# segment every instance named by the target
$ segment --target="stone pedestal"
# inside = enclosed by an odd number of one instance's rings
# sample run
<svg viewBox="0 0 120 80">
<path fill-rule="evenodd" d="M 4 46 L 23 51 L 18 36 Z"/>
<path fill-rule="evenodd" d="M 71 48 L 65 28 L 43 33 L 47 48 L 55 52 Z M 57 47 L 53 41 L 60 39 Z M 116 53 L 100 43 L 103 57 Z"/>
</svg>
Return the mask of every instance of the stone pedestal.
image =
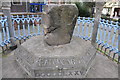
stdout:
<svg viewBox="0 0 120 80">
<path fill-rule="evenodd" d="M 71 41 L 71 43 L 63 45 L 55 46 L 48 46 L 44 44 L 43 36 L 35 36 L 37 37 L 33 37 L 26 42 L 21 45 L 19 45 L 15 52 L 16 61 L 17 61 L 22 68 L 27 73 L 29 77 L 34 78 L 66 78 L 79 76 L 79 78 L 84 78 L 87 72 L 90 67 L 91 63 L 95 56 L 96 50 L 91 44 L 89 41 L 85 41 L 77 37 L 73 37 Z"/>
</svg>

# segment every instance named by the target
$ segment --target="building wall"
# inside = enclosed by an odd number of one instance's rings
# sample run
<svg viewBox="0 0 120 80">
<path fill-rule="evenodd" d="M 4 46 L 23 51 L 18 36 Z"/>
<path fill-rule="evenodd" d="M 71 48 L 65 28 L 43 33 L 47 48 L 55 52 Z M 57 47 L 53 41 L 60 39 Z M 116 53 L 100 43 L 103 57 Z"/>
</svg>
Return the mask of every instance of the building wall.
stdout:
<svg viewBox="0 0 120 80">
<path fill-rule="evenodd" d="M 11 12 L 26 12 L 28 9 L 28 7 L 25 7 L 29 5 L 26 5 L 26 2 L 22 2 L 22 4 L 18 5 L 13 4 L 13 2 L 11 2 Z M 27 2 L 27 4 L 28 4 L 28 3 Z"/>
<path fill-rule="evenodd" d="M 114 9 L 114 13 L 113 17 L 120 17 L 120 8 L 116 8 Z"/>
</svg>

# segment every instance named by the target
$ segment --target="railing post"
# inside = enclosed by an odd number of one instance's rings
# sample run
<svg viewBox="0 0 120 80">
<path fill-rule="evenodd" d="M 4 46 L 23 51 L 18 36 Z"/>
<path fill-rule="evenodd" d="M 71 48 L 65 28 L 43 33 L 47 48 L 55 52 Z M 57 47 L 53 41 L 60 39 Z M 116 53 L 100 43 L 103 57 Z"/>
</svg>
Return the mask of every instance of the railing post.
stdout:
<svg viewBox="0 0 120 80">
<path fill-rule="evenodd" d="M 102 11 L 104 3 L 105 2 L 96 2 L 96 9 L 95 7 L 96 11 L 95 16 L 94 25 L 93 29 L 92 36 L 91 44 L 94 46 L 96 46 L 96 41 L 98 30 L 99 23 L 101 16 Z"/>
<path fill-rule="evenodd" d="M 14 29 L 12 25 L 12 21 L 10 11 L 11 13 L 10 9 L 11 5 L 10 1 L 6 2 L 7 1 L 3 2 L 2 3 L 2 7 L 3 13 L 6 17 L 7 15 L 7 20 L 8 24 L 9 32 L 11 44 L 10 48 L 12 49 L 16 48 L 16 45 L 14 41 Z"/>
</svg>

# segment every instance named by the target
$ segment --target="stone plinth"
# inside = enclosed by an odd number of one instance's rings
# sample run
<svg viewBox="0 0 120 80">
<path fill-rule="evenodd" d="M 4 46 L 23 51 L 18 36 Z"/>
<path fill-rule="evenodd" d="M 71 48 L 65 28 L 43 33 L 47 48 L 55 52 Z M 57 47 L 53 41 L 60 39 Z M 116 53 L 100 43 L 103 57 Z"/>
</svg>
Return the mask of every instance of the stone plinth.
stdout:
<svg viewBox="0 0 120 80">
<path fill-rule="evenodd" d="M 55 46 L 48 46 L 44 44 L 43 36 L 35 36 L 37 37 L 33 37 L 26 42 L 21 45 L 19 45 L 15 52 L 16 60 L 28 75 L 32 78 L 42 78 L 40 77 L 47 78 L 55 78 L 53 77 L 59 78 L 76 76 L 80 76 L 82 78 L 84 77 L 86 73 L 89 68 L 91 63 L 95 56 L 96 50 L 91 44 L 92 43 L 83 40 L 77 37 L 73 37 L 71 41 L 71 43 L 63 45 Z"/>
</svg>

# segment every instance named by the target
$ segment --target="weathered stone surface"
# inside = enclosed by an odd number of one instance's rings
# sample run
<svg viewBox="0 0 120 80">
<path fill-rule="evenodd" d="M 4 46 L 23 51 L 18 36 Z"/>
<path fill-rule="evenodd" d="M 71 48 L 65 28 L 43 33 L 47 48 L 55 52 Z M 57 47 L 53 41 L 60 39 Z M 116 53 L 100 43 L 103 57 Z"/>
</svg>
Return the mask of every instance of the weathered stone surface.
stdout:
<svg viewBox="0 0 120 80">
<path fill-rule="evenodd" d="M 43 36 L 35 36 L 37 37 L 33 37 L 26 42 L 21 45 L 19 45 L 17 50 L 15 52 L 16 60 L 30 77 L 34 78 L 34 77 L 38 78 L 43 77 L 47 78 L 49 77 L 53 78 L 54 77 L 65 77 L 75 76 L 84 77 L 86 73 L 89 68 L 91 63 L 95 56 L 96 50 L 91 44 L 92 43 L 83 40 L 77 37 L 73 37 L 71 41 L 71 43 L 63 45 L 55 46 L 45 46 L 47 45 L 43 44 L 44 40 L 43 41 Z M 33 46 L 34 44 L 34 48 Z"/>
<path fill-rule="evenodd" d="M 47 44 L 52 46 L 53 45 L 60 45 L 64 44 L 69 43 L 72 37 L 73 32 L 76 22 L 78 15 L 78 11 L 77 7 L 73 4 L 65 5 L 67 4 L 64 4 L 60 5 L 46 5 L 46 9 L 47 7 L 45 14 L 43 16 L 44 26 L 43 24 L 45 35 L 45 39 L 44 39 Z"/>
</svg>

